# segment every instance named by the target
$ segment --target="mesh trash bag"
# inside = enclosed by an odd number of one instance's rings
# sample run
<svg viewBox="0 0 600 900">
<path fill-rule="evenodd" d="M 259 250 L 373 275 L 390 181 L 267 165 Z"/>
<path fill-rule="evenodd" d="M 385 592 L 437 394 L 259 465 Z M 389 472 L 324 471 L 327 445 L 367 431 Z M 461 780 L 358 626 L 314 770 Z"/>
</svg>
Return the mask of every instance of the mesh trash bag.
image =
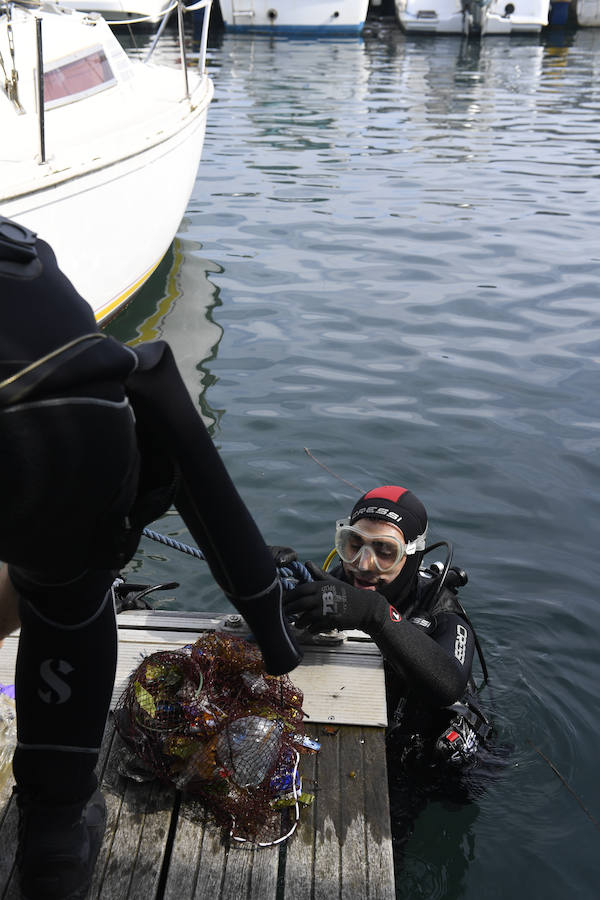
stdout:
<svg viewBox="0 0 600 900">
<path fill-rule="evenodd" d="M 203 803 L 219 824 L 229 827 L 238 839 L 272 843 L 278 839 L 282 827 L 280 811 L 288 802 L 297 809 L 302 787 L 298 767 L 299 754 L 319 748 L 304 735 L 302 703 L 304 697 L 287 676 L 271 676 L 266 673 L 258 647 L 241 638 L 209 632 L 181 650 L 157 652 L 146 657 L 133 672 L 115 710 L 116 727 L 133 757 L 128 774 L 139 780 L 153 776 L 170 783 Z"/>
</svg>

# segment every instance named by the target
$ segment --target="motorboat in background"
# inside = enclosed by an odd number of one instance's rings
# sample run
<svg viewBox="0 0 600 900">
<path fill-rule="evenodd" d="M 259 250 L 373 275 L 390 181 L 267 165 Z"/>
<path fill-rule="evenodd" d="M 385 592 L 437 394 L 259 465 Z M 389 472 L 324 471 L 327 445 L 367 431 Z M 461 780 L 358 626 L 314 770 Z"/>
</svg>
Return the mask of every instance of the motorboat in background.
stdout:
<svg viewBox="0 0 600 900">
<path fill-rule="evenodd" d="M 220 7 L 224 24 L 227 29 L 239 31 L 300 33 L 304 32 L 359 33 L 363 29 L 369 5 L 369 0 L 287 0 L 220 0 Z"/>
<path fill-rule="evenodd" d="M 420 32 L 465 34 L 474 33 L 495 35 L 539 32 L 548 22 L 550 0 L 492 0 L 480 2 L 476 0 L 395 0 L 396 14 L 401 27 L 407 32 Z"/>
<path fill-rule="evenodd" d="M 600 0 L 576 0 L 576 5 L 575 7 L 577 24 L 585 27 L 596 27 L 600 26 Z"/>
<path fill-rule="evenodd" d="M 11 3 L 0 0 L 0 51 L 8 77 L 0 85 L 0 213 L 32 229 L 53 246 L 61 268 L 92 307 L 99 323 L 106 320 L 125 304 L 159 264 L 179 228 L 195 182 L 203 144 L 208 109 L 213 93 L 212 82 L 204 70 L 210 0 L 202 0 L 194 6 L 206 9 L 197 70 L 188 69 L 181 32 L 182 69 L 130 59 L 101 15 L 87 15 L 32 0 Z"/>
</svg>

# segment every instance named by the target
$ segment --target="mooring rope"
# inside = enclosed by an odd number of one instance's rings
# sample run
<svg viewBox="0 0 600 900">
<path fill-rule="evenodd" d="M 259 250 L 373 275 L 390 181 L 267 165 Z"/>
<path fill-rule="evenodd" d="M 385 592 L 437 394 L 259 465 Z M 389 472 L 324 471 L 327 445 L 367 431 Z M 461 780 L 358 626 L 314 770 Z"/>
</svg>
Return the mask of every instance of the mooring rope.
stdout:
<svg viewBox="0 0 600 900">
<path fill-rule="evenodd" d="M 206 559 L 200 550 L 164 535 L 152 530 L 148 528 L 144 528 L 142 533 L 145 536 L 153 540 L 171 548 L 187 554 L 199 559 L 204 560 Z"/>
<path fill-rule="evenodd" d="M 287 591 L 291 590 L 299 583 L 305 583 L 313 580 L 308 568 L 298 561 L 293 561 L 277 569 L 282 583 L 283 588 Z M 198 559 L 205 560 L 203 553 L 198 549 L 148 528 L 143 528 L 143 535 L 155 541 L 171 548 L 192 556 Z"/>
</svg>

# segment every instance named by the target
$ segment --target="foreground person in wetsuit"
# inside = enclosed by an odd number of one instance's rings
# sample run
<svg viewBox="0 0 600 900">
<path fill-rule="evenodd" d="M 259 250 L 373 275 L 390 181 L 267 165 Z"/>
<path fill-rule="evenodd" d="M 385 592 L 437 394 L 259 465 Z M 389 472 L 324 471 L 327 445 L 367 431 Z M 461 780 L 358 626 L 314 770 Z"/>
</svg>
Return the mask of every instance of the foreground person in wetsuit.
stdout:
<svg viewBox="0 0 600 900">
<path fill-rule="evenodd" d="M 370 635 L 384 656 L 389 727 L 388 734 L 401 761 L 427 767 L 439 763 L 462 764 L 472 756 L 491 729 L 475 698 L 471 671 L 476 641 L 473 629 L 457 597 L 457 587 L 466 582 L 466 575 L 458 569 L 420 569 L 424 554 L 428 522 L 425 507 L 411 491 L 399 486 L 383 486 L 365 493 L 354 506 L 349 518 L 336 523 L 335 547 L 342 564 L 326 573 L 312 563 L 306 564 L 315 580 L 298 586 L 284 598 L 284 609 L 298 627 L 317 631 L 359 629 Z"/>
<path fill-rule="evenodd" d="M 17 858 L 23 896 L 31 900 L 77 900 L 87 893 L 105 825 L 105 807 L 94 772 L 110 702 L 116 668 L 117 634 L 111 586 L 117 572 L 134 554 L 143 528 L 175 503 L 223 591 L 249 622 L 270 673 L 283 674 L 296 666 L 301 658 L 281 611 L 281 587 L 273 557 L 234 486 L 184 386 L 168 346 L 162 341 L 133 350 L 99 332 L 91 309 L 59 269 L 52 248 L 17 223 L 0 217 L 0 560 L 7 564 L 0 573 L 0 640 L 21 624 L 15 679 L 18 737 L 13 763 L 19 819 Z"/>
</svg>

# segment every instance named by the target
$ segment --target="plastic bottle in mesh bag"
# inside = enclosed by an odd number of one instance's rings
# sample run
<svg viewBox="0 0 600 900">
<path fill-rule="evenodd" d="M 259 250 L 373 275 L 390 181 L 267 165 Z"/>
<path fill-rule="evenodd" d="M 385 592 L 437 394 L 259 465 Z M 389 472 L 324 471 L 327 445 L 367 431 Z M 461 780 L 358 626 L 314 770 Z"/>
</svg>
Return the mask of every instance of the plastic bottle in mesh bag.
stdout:
<svg viewBox="0 0 600 900">
<path fill-rule="evenodd" d="M 232 779 L 241 787 L 258 787 L 272 770 L 279 756 L 281 745 L 282 725 L 278 722 L 257 716 L 248 716 L 231 721 L 219 735 L 216 746 L 216 752 L 220 763 L 231 772 Z"/>
</svg>

